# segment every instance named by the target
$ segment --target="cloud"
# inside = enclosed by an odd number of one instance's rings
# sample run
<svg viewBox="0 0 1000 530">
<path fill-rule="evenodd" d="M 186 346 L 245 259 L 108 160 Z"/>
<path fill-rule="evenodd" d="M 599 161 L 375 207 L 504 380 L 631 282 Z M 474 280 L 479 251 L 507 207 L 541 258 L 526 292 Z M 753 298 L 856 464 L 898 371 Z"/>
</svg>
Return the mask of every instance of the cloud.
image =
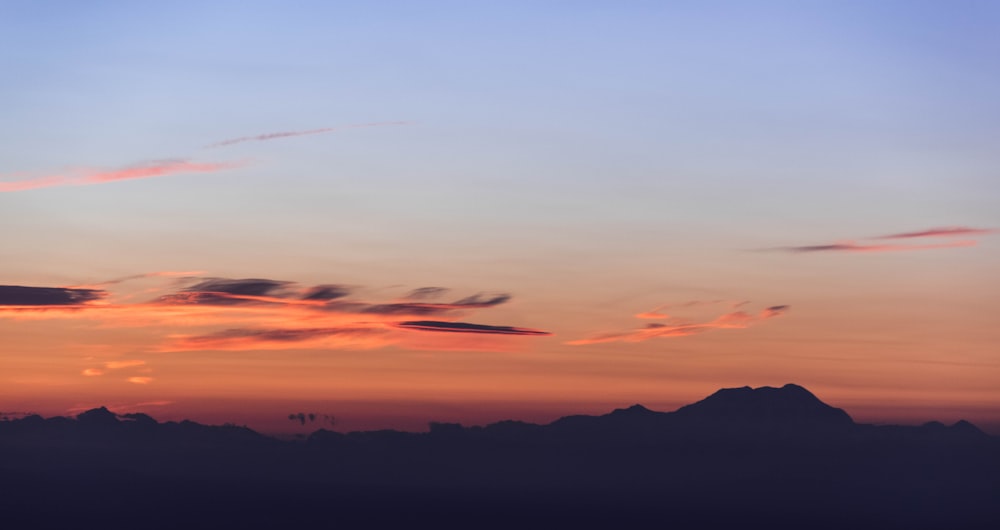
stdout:
<svg viewBox="0 0 1000 530">
<path fill-rule="evenodd" d="M 285 303 L 280 298 L 288 294 L 284 290 L 293 283 L 266 279 L 240 279 L 210 278 L 190 287 L 183 289 L 182 292 L 160 297 L 156 302 L 168 304 L 190 304 L 231 305 L 253 303 Z"/>
<path fill-rule="evenodd" d="M 193 277 L 185 273 L 151 273 L 126 277 L 104 282 L 111 285 L 139 277 L 172 276 L 177 278 L 164 294 L 162 287 L 122 293 L 97 289 L 0 286 L 0 318 L 43 320 L 57 319 L 90 320 L 105 328 L 145 327 L 152 337 L 159 333 L 153 346 L 142 351 L 153 351 L 321 349 L 365 349 L 395 345 L 419 349 L 440 345 L 445 348 L 511 350 L 517 347 L 504 343 L 503 334 L 516 341 L 516 335 L 545 335 L 549 333 L 533 329 L 460 323 L 452 323 L 455 317 L 506 303 L 512 297 L 505 293 L 480 293 L 447 302 L 412 300 L 382 302 L 352 298 L 348 287 L 333 283 L 304 287 L 296 282 L 258 278 Z M 143 372 L 144 361 L 133 359 L 116 359 L 91 368 L 102 373 L 129 368 Z M 448 290 L 442 287 L 426 287 L 410 292 L 407 296 L 421 298 L 436 296 Z M 156 297 L 139 303 L 129 301 L 144 293 Z M 434 331 L 446 333 L 415 333 L 411 331 Z"/>
<path fill-rule="evenodd" d="M 663 319 L 670 318 L 670 315 L 659 311 L 664 307 L 659 307 L 650 311 L 634 314 L 635 318 L 644 319 Z"/>
<path fill-rule="evenodd" d="M 285 306 L 288 310 L 299 309 L 307 311 L 379 316 L 385 317 L 442 315 L 457 311 L 489 308 L 511 300 L 510 294 L 485 294 L 481 293 L 448 303 L 412 301 L 381 303 L 373 303 L 356 300 L 344 300 L 351 292 L 348 287 L 336 284 L 322 284 L 305 289 L 293 288 L 294 282 L 257 278 L 242 279 L 208 278 L 179 291 L 161 296 L 149 303 L 155 306 Z M 418 289 L 418 296 L 430 296 L 448 289 L 435 287 Z"/>
<path fill-rule="evenodd" d="M 705 306 L 725 303 L 730 305 L 734 309 L 739 307 L 749 302 L 743 301 L 711 300 L 693 300 L 685 302 L 672 304 L 665 304 L 658 306 L 652 310 L 635 314 L 635 318 L 644 319 L 663 319 L 670 318 L 670 314 L 661 312 L 665 309 L 676 308 L 688 308 L 700 306 Z"/>
<path fill-rule="evenodd" d="M 114 370 L 126 368 L 142 366 L 146 365 L 146 362 L 142 360 L 123 360 L 121 361 L 111 361 L 105 362 L 105 367 L 108 369 Z"/>
<path fill-rule="evenodd" d="M 99 376 L 103 375 L 104 373 L 102 370 L 94 368 L 87 368 L 82 371 L 82 375 L 90 377 Z"/>
<path fill-rule="evenodd" d="M 430 286 L 432 287 L 422 287 L 413 290 L 403 298 L 413 300 L 422 300 L 435 298 L 442 295 L 448 291 L 448 288 Z"/>
<path fill-rule="evenodd" d="M 127 381 L 134 384 L 138 384 L 145 385 L 150 383 L 155 379 L 148 376 L 134 376 L 127 378 Z"/>
<path fill-rule="evenodd" d="M 68 286 L 72 288 L 88 288 L 92 289 L 114 285 L 133 280 L 139 279 L 159 277 L 167 277 L 182 278 L 193 277 L 204 273 L 204 271 L 159 271 L 154 272 L 132 275 L 105 281 L 88 284 L 83 284 Z"/>
<path fill-rule="evenodd" d="M 908 251 L 968 247 L 975 246 L 979 243 L 975 240 L 963 240 L 944 243 L 920 244 L 899 244 L 895 243 L 863 244 L 848 240 L 828 244 L 780 247 L 769 249 L 795 253 L 836 252 L 885 252 Z M 911 232 L 906 232 L 866 238 L 870 240 L 891 240 L 985 235 L 1000 232 L 994 229 L 975 228 L 962 226 L 953 226 L 949 227 L 940 227 Z"/>
<path fill-rule="evenodd" d="M 375 327 L 355 326 L 345 327 L 252 329 L 231 329 L 203 335 L 176 337 L 163 348 L 167 351 L 202 350 L 288 349 L 295 347 L 343 347 L 347 346 L 366 348 L 381 346 L 388 343 L 384 340 L 372 340 L 386 331 Z"/>
<path fill-rule="evenodd" d="M 362 310 L 363 313 L 385 315 L 432 315 L 443 314 L 459 310 L 489 308 L 509 301 L 511 296 L 507 294 L 485 295 L 481 293 L 450 303 L 408 302 L 370 305 Z"/>
<path fill-rule="evenodd" d="M 544 331 L 525 328 L 521 328 L 506 326 L 497 326 L 458 322 L 426 321 L 406 321 L 395 324 L 396 327 L 412 330 L 441 332 L 462 333 L 494 334 L 501 335 L 527 335 L 540 336 L 551 335 L 551 333 Z"/>
<path fill-rule="evenodd" d="M 790 309 L 790 306 L 786 305 L 779 305 L 777 306 L 773 306 L 766 308 L 761 312 L 760 317 L 762 319 L 766 319 L 776 317 L 782 315 Z"/>
<path fill-rule="evenodd" d="M 726 313 L 706 322 L 692 322 L 676 319 L 667 323 L 651 323 L 637 329 L 625 331 L 597 334 L 586 338 L 565 342 L 570 345 L 584 345 L 609 342 L 640 342 L 655 338 L 663 338 L 687 336 L 722 329 L 741 329 L 753 326 L 760 321 L 783 315 L 790 309 L 788 305 L 778 305 L 765 308 L 759 315 L 755 316 L 743 311 L 737 311 Z"/>
<path fill-rule="evenodd" d="M 224 294 L 255 296 L 265 296 L 269 295 L 276 290 L 288 285 L 292 282 L 271 280 L 267 279 L 235 279 L 213 278 L 201 282 L 184 290 L 190 292 L 210 292 Z"/>
<path fill-rule="evenodd" d="M 871 238 L 872 239 L 902 239 L 932 237 L 947 237 L 964 236 L 985 235 L 999 233 L 997 229 L 987 229 L 958 226 L 950 227 L 939 227 L 918 231 L 893 234 Z"/>
<path fill-rule="evenodd" d="M 351 293 L 349 289 L 344 286 L 329 284 L 327 285 L 320 285 L 310 288 L 302 297 L 303 300 L 317 300 L 326 301 L 344 297 Z"/>
<path fill-rule="evenodd" d="M 33 287 L 9 285 L 0 285 L 0 306 L 31 306 L 35 307 L 56 306 L 80 306 L 103 298 L 108 295 L 107 291 L 96 289 L 85 289 L 62 287 Z"/>
<path fill-rule="evenodd" d="M 150 162 L 125 168 L 98 171 L 92 170 L 76 170 L 72 176 L 56 175 L 45 176 L 22 180 L 0 182 L 0 193 L 7 192 L 14 192 L 51 187 L 91 185 L 124 180 L 130 180 L 163 176 L 176 174 L 209 173 L 227 170 L 242 167 L 244 163 L 227 162 L 223 163 L 201 162 L 195 162 L 187 160 L 166 160 Z"/>
<path fill-rule="evenodd" d="M 973 240 L 963 240 L 949 243 L 918 245 L 894 244 L 859 244 L 852 241 L 839 242 L 833 244 L 781 247 L 771 250 L 778 250 L 795 253 L 834 252 L 881 252 L 927 250 L 933 249 L 967 247 L 976 246 L 977 242 Z"/>
<path fill-rule="evenodd" d="M 269 133 L 257 135 L 234 138 L 206 145 L 205 148 L 211 148 L 227 146 L 247 142 L 264 141 L 282 138 L 319 134 L 347 129 L 383 126 L 391 126 L 406 125 L 410 123 L 405 121 L 398 121 L 394 122 L 380 122 L 359 124 L 355 124 L 333 128 L 323 128 L 308 130 Z"/>
</svg>

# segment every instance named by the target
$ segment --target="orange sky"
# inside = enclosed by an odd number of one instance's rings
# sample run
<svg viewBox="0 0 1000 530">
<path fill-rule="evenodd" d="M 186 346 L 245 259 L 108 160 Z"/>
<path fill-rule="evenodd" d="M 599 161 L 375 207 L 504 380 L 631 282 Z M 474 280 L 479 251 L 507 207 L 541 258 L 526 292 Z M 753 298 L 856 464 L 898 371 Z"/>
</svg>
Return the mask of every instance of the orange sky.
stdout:
<svg viewBox="0 0 1000 530">
<path fill-rule="evenodd" d="M 244 423 L 263 430 L 308 429 L 287 419 L 289 413 L 310 412 L 338 417 L 338 428 L 421 428 L 429 421 L 550 420 L 567 413 L 600 413 L 636 403 L 668 411 L 725 387 L 799 384 L 863 422 L 970 421 L 1000 434 L 1000 280 L 1000 149 L 1000 69 L 996 65 L 1000 8 L 991 4 L 831 3 L 807 7 L 781 2 L 680 5 L 675 3 L 432 3 L 426 8 L 251 3 L 238 9 L 198 2 L 50 8 L 28 2 L 0 18 L 0 94 L 5 108 L 0 140 L 0 412 L 71 414 L 93 405 L 148 412 L 158 418 Z"/>
</svg>

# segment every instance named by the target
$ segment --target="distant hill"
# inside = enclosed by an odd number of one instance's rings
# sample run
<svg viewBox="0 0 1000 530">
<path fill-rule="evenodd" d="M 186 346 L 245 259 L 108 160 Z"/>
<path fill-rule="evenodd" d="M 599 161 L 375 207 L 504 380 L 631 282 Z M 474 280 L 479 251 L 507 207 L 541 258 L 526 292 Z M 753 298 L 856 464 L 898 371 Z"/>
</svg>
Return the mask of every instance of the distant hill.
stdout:
<svg viewBox="0 0 1000 530">
<path fill-rule="evenodd" d="M 303 441 L 280 441 L 239 426 L 207 426 L 188 421 L 160 423 L 146 414 L 117 415 L 102 407 L 72 418 L 31 416 L 0 422 L 0 511 L 15 528 L 45 528 L 84 521 L 112 527 L 174 527 L 198 522 L 248 528 L 339 521 L 371 528 L 423 522 L 468 527 L 582 524 L 621 525 L 667 524 L 702 528 L 766 522 L 771 528 L 1000 528 L 1000 480 L 1000 441 L 965 421 L 949 426 L 934 422 L 917 427 L 857 425 L 845 411 L 827 405 L 803 387 L 791 384 L 778 388 L 727 388 L 673 412 L 656 412 L 637 404 L 597 416 L 567 416 L 544 426 L 510 420 L 484 426 L 432 423 L 429 433 L 374 431 L 342 433 L 320 429 Z"/>
</svg>

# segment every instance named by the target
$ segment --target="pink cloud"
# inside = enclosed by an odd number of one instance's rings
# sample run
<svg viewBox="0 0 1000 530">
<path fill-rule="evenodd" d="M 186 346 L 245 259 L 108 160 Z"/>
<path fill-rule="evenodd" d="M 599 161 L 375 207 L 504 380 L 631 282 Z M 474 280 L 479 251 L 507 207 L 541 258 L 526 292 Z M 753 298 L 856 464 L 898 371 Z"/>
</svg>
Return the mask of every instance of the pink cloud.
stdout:
<svg viewBox="0 0 1000 530">
<path fill-rule="evenodd" d="M 308 130 L 270 133 L 257 135 L 234 138 L 210 144 L 204 147 L 208 148 L 227 146 L 245 142 L 258 141 L 264 141 L 281 138 L 319 134 L 347 129 L 382 126 L 406 125 L 410 122 L 400 121 L 394 122 L 380 122 L 360 124 L 356 124 L 333 128 L 323 128 Z"/>
<path fill-rule="evenodd" d="M 725 329 L 741 329 L 749 327 L 760 321 L 779 316 L 788 311 L 789 306 L 784 305 L 765 308 L 759 315 L 755 316 L 743 311 L 737 311 L 723 314 L 710 321 L 699 323 L 688 322 L 677 319 L 672 323 L 650 323 L 643 327 L 632 330 L 599 334 L 589 337 L 566 342 L 570 345 L 584 345 L 609 342 L 640 342 L 655 338 L 688 336 L 714 330 Z"/>
<path fill-rule="evenodd" d="M 73 176 L 54 175 L 7 182 L 0 182 L 0 193 L 7 192 L 16 192 L 51 187 L 91 185 L 124 180 L 130 180 L 163 176 L 177 174 L 208 173 L 243 167 L 244 163 L 203 163 L 184 160 L 169 160 L 152 162 L 132 167 L 102 171 L 86 170 L 82 171 L 77 170 Z"/>
</svg>

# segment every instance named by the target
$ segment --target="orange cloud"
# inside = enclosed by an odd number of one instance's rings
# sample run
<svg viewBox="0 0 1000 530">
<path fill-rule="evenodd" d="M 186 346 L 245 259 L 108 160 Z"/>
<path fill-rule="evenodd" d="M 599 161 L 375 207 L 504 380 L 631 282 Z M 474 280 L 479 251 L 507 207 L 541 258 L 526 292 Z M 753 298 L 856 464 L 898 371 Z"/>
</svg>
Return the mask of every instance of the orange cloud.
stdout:
<svg viewBox="0 0 1000 530">
<path fill-rule="evenodd" d="M 635 314 L 635 318 L 644 319 L 665 319 L 670 318 L 670 315 L 659 311 L 663 307 L 659 307 L 647 312 L 643 312 Z"/>
<path fill-rule="evenodd" d="M 103 328 L 147 327 L 154 333 L 158 328 L 173 333 L 154 340 L 151 351 L 270 350 L 311 348 L 364 349 L 419 342 L 412 337 L 423 332 L 521 336 L 549 334 L 535 329 L 462 323 L 452 320 L 472 312 L 506 303 L 511 297 L 507 294 L 477 294 L 449 302 L 429 302 L 406 299 L 380 303 L 350 299 L 350 289 L 337 284 L 324 284 L 305 289 L 294 282 L 256 278 L 240 279 L 190 277 L 185 273 L 152 273 L 122 278 L 111 282 L 155 275 L 183 276 L 187 284 L 175 284 L 172 292 L 141 303 L 124 303 L 131 295 L 123 297 L 104 290 L 7 286 L 0 286 L 0 318 L 41 320 L 46 319 L 88 320 Z M 143 366 L 145 361 L 132 359 L 106 362 L 102 369 L 113 370 Z M 434 295 L 444 292 L 444 288 L 435 288 Z"/>
<path fill-rule="evenodd" d="M 93 368 L 87 368 L 82 371 L 82 375 L 90 377 L 99 376 L 103 375 L 104 372 L 102 370 Z"/>
<path fill-rule="evenodd" d="M 662 312 L 662 310 L 672 308 L 691 308 L 691 307 L 712 305 L 724 303 L 735 309 L 749 303 L 748 301 L 707 300 L 693 300 L 685 302 L 672 304 L 665 304 L 658 306 L 652 310 L 635 314 L 635 318 L 644 319 L 666 319 L 672 317 L 668 314 Z"/>
<path fill-rule="evenodd" d="M 257 135 L 234 138 L 214 143 L 204 146 L 206 148 L 222 147 L 250 141 L 263 141 L 281 138 L 319 134 L 345 129 L 384 126 L 401 125 L 406 125 L 410 123 L 405 121 L 397 121 L 395 122 L 380 122 L 349 125 L 335 128 L 323 128 L 308 130 L 270 133 Z"/>
<path fill-rule="evenodd" d="M 111 361 L 105 362 L 105 367 L 108 369 L 114 370 L 132 367 L 144 366 L 146 363 L 146 361 L 140 360 L 124 360 L 122 361 Z"/>
<path fill-rule="evenodd" d="M 655 338 L 688 336 L 718 329 L 740 329 L 749 327 L 759 321 L 779 316 L 788 311 L 789 306 L 785 305 L 767 307 L 757 316 L 741 311 L 732 312 L 721 315 L 710 321 L 699 323 L 688 322 L 675 319 L 675 323 L 651 323 L 641 328 L 627 331 L 598 334 L 587 338 L 570 341 L 565 343 L 571 345 L 583 345 L 610 342 L 640 342 Z"/>
<path fill-rule="evenodd" d="M 128 378 L 127 381 L 134 384 L 138 384 L 145 385 L 150 383 L 155 379 L 147 376 L 134 376 Z"/>
<path fill-rule="evenodd" d="M 151 162 L 136 166 L 118 169 L 101 171 L 88 170 L 82 171 L 75 171 L 75 176 L 52 175 L 8 182 L 0 182 L 0 192 L 15 192 L 50 187 L 90 185 L 123 180 L 131 180 L 176 174 L 207 173 L 216 172 L 241 167 L 244 163 L 203 163 L 184 160 L 167 160 Z"/>
</svg>

